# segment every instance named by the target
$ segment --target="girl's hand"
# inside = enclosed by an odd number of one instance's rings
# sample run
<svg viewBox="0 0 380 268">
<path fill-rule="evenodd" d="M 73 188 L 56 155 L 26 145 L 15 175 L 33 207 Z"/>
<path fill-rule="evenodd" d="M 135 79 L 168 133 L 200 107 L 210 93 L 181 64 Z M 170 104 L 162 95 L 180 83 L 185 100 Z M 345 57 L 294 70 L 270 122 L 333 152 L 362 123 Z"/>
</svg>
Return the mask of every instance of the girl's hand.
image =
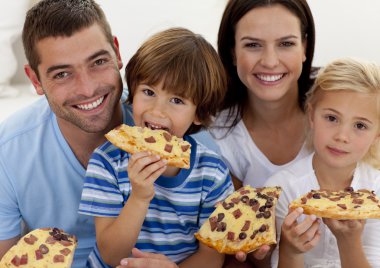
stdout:
<svg viewBox="0 0 380 268">
<path fill-rule="evenodd" d="M 333 219 L 323 218 L 323 222 L 327 225 L 330 230 L 334 235 L 338 241 L 341 240 L 345 240 L 360 239 L 361 236 L 365 225 L 365 220 L 339 220 Z"/>
<path fill-rule="evenodd" d="M 297 219 L 301 216 L 303 212 L 303 208 L 298 208 L 292 211 L 289 211 L 288 215 L 285 218 L 281 228 L 281 237 L 280 242 L 281 250 L 285 250 L 287 254 L 302 254 L 310 250 L 316 246 L 320 239 L 320 230 L 319 232 L 320 220 L 314 215 L 310 215 L 306 216 L 305 220 L 297 224 Z"/>
<path fill-rule="evenodd" d="M 155 192 L 154 187 L 154 183 L 159 176 L 166 170 L 166 160 L 161 160 L 158 155 L 153 155 L 149 152 L 139 152 L 132 155 L 129 161 L 127 170 L 129 178 L 131 182 L 132 188 L 131 196 L 140 200 L 145 201 L 150 201 L 154 196 Z"/>
</svg>

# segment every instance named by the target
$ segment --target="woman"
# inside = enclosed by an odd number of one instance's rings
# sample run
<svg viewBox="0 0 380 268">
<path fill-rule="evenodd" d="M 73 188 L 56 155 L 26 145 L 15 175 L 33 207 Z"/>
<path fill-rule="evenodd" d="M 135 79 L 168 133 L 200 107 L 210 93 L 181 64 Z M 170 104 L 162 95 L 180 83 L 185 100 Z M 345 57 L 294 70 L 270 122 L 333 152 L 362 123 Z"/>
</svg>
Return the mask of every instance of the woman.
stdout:
<svg viewBox="0 0 380 268">
<path fill-rule="evenodd" d="M 222 155 L 231 171 L 236 189 L 247 184 L 256 187 L 262 187 L 267 179 L 276 171 L 307 155 L 307 150 L 304 145 L 305 139 L 305 122 L 303 105 L 306 93 L 312 84 L 311 71 L 315 42 L 314 20 L 306 0 L 230 0 L 224 12 L 219 30 L 218 41 L 218 51 L 227 72 L 229 81 L 228 89 L 221 112 L 215 122 L 212 134 L 221 151 Z M 266 266 L 257 263 L 256 259 L 252 257 L 257 266 Z M 238 267 L 235 262 L 231 267 Z M 259 250 L 265 251 L 265 246 Z"/>
<path fill-rule="evenodd" d="M 311 74 L 311 68 L 315 43 L 314 21 L 310 9 L 305 0 L 230 0 L 226 8 L 219 28 L 218 45 L 218 51 L 226 70 L 229 80 L 228 90 L 221 112 L 216 121 L 212 133 L 235 178 L 235 185 L 239 188 L 243 185 L 247 184 L 258 187 L 262 186 L 267 178 L 279 169 L 305 155 L 304 113 L 303 106 L 305 95 L 312 83 Z"/>
</svg>

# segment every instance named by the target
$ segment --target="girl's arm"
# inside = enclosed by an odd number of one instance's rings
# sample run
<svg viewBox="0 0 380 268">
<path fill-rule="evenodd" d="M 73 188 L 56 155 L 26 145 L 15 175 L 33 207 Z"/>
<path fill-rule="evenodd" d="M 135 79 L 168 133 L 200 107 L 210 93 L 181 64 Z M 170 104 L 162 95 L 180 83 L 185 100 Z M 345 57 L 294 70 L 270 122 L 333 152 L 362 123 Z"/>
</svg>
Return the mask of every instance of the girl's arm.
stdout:
<svg viewBox="0 0 380 268">
<path fill-rule="evenodd" d="M 341 263 L 341 267 L 344 268 L 358 267 L 367 268 L 371 267 L 364 253 L 361 236 L 365 225 L 365 220 L 343 220 L 323 219 L 324 222 L 335 236 L 337 240 Z"/>
<path fill-rule="evenodd" d="M 295 268 L 300 267 L 304 267 L 304 253 L 310 250 L 316 246 L 320 239 L 319 226 L 319 222 L 315 216 L 316 215 L 307 216 L 304 221 L 297 223 L 297 219 L 301 216 L 303 211 L 302 208 L 298 208 L 290 212 L 285 218 L 281 228 L 281 236 L 279 244 L 279 259 L 278 268 L 286 268 L 290 267 Z"/>
<path fill-rule="evenodd" d="M 166 162 L 160 159 L 159 157 L 147 152 L 141 152 L 133 155 L 130 159 L 128 165 L 128 176 L 131 182 L 132 190 L 128 199 L 117 218 L 96 217 L 95 222 L 97 242 L 101 256 L 106 263 L 112 266 L 117 266 L 122 258 L 130 255 L 132 249 L 135 245 L 149 207 L 150 202 L 155 193 L 154 188 L 154 181 L 163 173 L 166 168 Z"/>
</svg>

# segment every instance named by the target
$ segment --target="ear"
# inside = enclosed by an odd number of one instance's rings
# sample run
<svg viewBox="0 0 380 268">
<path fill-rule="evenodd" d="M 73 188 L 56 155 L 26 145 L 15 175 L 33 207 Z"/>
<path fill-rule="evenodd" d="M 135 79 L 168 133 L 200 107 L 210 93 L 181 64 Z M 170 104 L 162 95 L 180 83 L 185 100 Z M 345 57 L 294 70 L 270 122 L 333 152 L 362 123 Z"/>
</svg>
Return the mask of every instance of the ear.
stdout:
<svg viewBox="0 0 380 268">
<path fill-rule="evenodd" d="M 43 92 L 42 86 L 36 73 L 30 66 L 31 65 L 26 64 L 25 66 L 24 64 L 24 70 L 29 79 L 33 85 L 35 89 L 37 94 L 40 95 L 44 95 L 44 90 Z"/>
<path fill-rule="evenodd" d="M 311 104 L 309 103 L 308 102 L 306 109 L 307 116 L 309 123 L 310 128 L 313 129 L 314 129 L 314 110 Z"/>
<path fill-rule="evenodd" d="M 203 123 L 199 120 L 197 115 L 195 115 L 193 122 L 194 125 L 200 125 Z"/>
<path fill-rule="evenodd" d="M 302 43 L 303 49 L 303 55 L 302 62 L 305 62 L 307 58 L 306 57 L 307 41 L 307 36 L 306 34 L 305 39 Z"/>
<path fill-rule="evenodd" d="M 115 50 L 117 61 L 118 66 L 119 70 L 123 67 L 123 63 L 121 57 L 119 48 L 119 44 L 118 40 L 116 36 L 113 37 L 113 41 L 115 49 Z"/>
</svg>

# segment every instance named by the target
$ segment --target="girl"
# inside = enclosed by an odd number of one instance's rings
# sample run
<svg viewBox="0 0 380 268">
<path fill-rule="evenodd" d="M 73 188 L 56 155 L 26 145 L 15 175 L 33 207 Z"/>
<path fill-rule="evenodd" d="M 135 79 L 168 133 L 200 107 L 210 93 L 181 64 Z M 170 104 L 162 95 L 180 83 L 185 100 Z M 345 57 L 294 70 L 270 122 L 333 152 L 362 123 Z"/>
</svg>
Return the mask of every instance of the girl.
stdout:
<svg viewBox="0 0 380 268">
<path fill-rule="evenodd" d="M 278 185 L 282 187 L 283 191 L 276 209 L 277 230 L 281 235 L 279 247 L 272 256 L 272 264 L 276 266 L 277 258 L 279 267 L 374 267 L 380 263 L 380 239 L 377 234 L 380 229 L 380 220 L 347 220 L 319 219 L 314 215 L 308 216 L 302 215 L 302 208 L 287 212 L 288 203 L 313 189 L 326 189 L 334 191 L 341 190 L 349 186 L 355 189 L 365 189 L 374 190 L 376 194 L 380 195 L 380 150 L 379 146 L 380 124 L 380 69 L 377 65 L 353 59 L 338 59 L 328 65 L 318 76 L 312 89 L 307 97 L 306 108 L 310 127 L 308 142 L 314 149 L 314 153 L 292 165 L 288 168 L 275 174 L 268 180 L 267 185 Z"/>
</svg>

